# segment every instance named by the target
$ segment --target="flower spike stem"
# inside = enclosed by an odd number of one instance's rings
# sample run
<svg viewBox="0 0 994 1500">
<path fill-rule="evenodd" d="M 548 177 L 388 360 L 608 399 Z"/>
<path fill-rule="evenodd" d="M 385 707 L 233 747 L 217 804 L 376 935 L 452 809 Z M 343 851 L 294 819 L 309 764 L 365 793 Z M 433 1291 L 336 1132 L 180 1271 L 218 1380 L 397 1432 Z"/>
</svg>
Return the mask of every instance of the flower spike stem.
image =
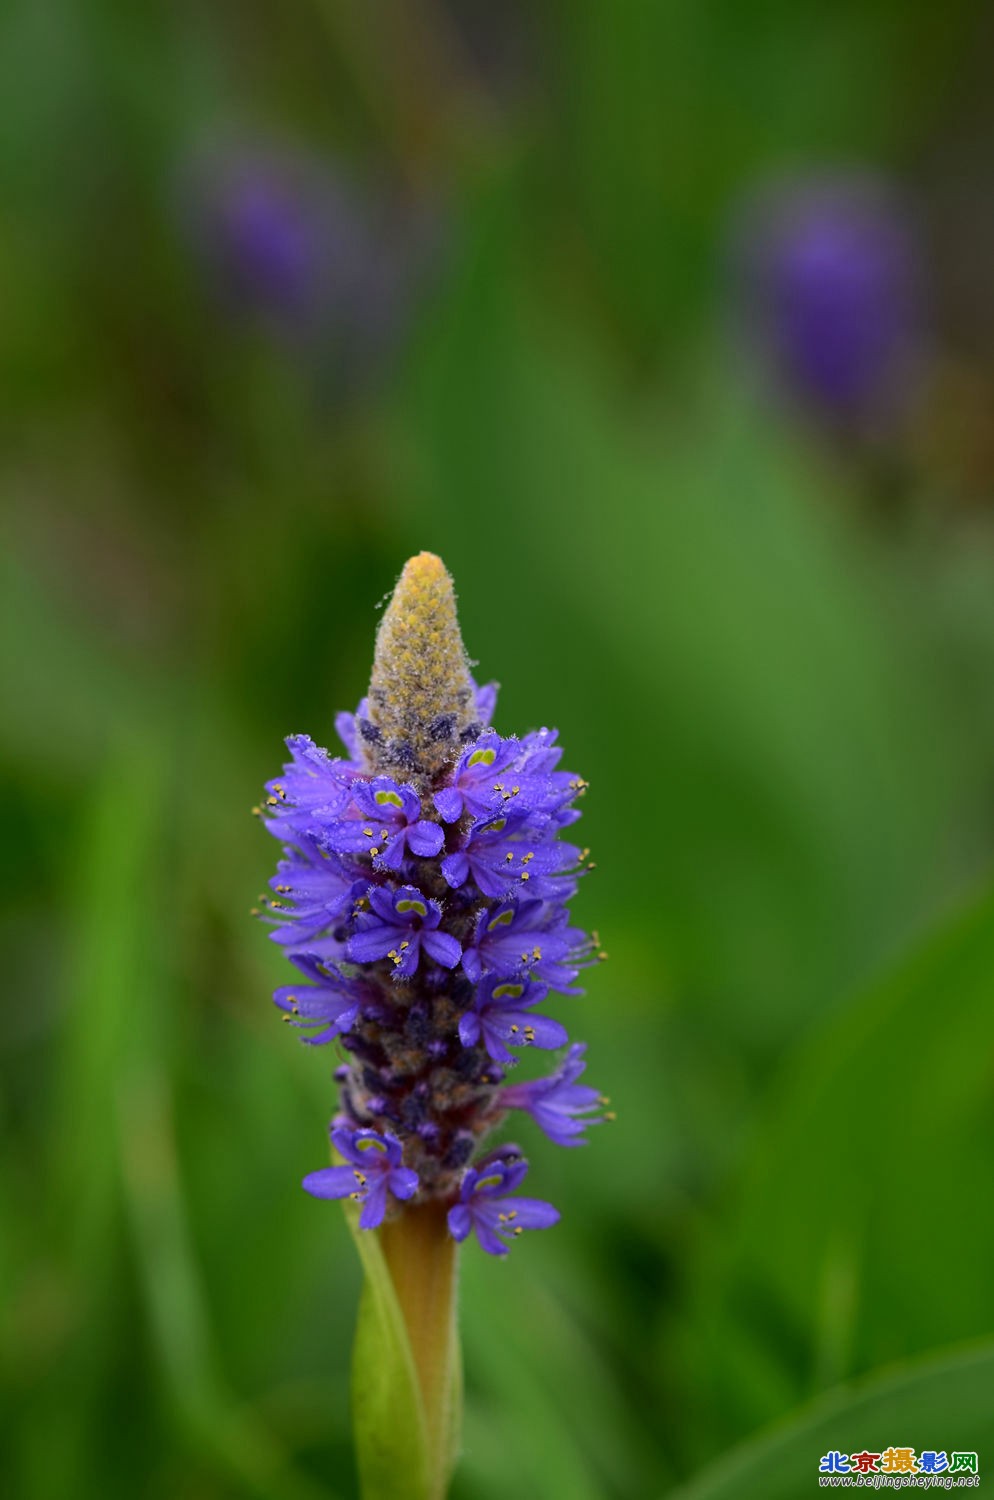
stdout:
<svg viewBox="0 0 994 1500">
<path fill-rule="evenodd" d="M 424 1409 L 429 1481 L 428 1500 L 444 1500 L 459 1441 L 462 1387 L 456 1319 L 457 1245 L 448 1231 L 444 1208 L 430 1203 L 416 1206 L 380 1229 L 382 1246 L 408 1334 Z"/>
</svg>

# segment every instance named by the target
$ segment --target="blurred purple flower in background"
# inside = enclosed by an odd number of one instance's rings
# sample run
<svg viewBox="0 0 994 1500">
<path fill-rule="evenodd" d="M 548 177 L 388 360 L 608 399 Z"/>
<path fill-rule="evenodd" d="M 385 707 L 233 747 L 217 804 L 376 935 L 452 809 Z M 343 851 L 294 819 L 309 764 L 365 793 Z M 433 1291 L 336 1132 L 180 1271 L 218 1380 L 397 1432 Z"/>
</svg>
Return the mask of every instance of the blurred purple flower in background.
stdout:
<svg viewBox="0 0 994 1500">
<path fill-rule="evenodd" d="M 781 388 L 831 421 L 845 426 L 894 425 L 906 414 L 912 393 L 922 337 L 918 246 L 913 227 L 893 187 L 870 175 L 828 175 L 764 188 L 750 201 L 740 241 L 741 291 L 750 351 L 759 353 Z"/>
<path fill-rule="evenodd" d="M 426 203 L 382 184 L 377 190 L 350 177 L 343 168 L 298 148 L 243 143 L 202 152 L 183 188 L 188 237 L 214 302 L 233 320 L 262 327 L 272 335 L 320 351 L 322 369 L 330 363 L 341 377 L 364 373 L 398 343 L 442 241 L 439 216 Z"/>
</svg>

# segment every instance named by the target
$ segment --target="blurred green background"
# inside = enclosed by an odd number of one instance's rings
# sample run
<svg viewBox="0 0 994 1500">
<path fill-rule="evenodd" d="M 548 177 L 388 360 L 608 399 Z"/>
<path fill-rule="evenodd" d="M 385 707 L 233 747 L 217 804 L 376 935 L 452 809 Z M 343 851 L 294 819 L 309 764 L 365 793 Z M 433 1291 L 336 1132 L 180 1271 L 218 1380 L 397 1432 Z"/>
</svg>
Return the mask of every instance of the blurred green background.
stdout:
<svg viewBox="0 0 994 1500">
<path fill-rule="evenodd" d="M 591 780 L 583 828 L 599 864 L 576 904 L 612 954 L 581 1000 L 562 1001 L 619 1116 L 575 1153 L 532 1139 L 534 1188 L 561 1205 L 563 1224 L 495 1265 L 471 1248 L 462 1259 L 469 1413 L 457 1498 L 804 1495 L 827 1448 L 970 1448 L 994 1463 L 994 1207 L 990 1192 L 994 1117 L 994 442 L 992 13 L 978 0 L 825 4 L 559 0 L 493 6 L 449 0 L 315 0 L 284 5 L 7 0 L 0 15 L 0 183 L 3 702 L 5 1003 L 0 1030 L 0 1476 L 14 1497 L 353 1497 L 346 1382 L 359 1272 L 342 1218 L 301 1194 L 299 1178 L 324 1160 L 333 1059 L 293 1044 L 268 1002 L 281 960 L 248 914 L 276 852 L 249 813 L 293 730 L 332 742 L 334 713 L 364 693 L 379 603 L 411 552 L 437 550 L 453 572 L 479 678 L 502 680 L 499 729 L 559 725 L 570 766 Z"/>
</svg>

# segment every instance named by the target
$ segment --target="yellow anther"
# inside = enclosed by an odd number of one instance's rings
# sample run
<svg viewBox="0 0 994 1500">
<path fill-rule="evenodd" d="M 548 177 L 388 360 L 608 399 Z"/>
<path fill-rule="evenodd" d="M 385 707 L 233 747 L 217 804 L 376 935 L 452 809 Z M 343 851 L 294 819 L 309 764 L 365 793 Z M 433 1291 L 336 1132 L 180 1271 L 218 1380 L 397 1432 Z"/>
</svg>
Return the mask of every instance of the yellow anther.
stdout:
<svg viewBox="0 0 994 1500">
<path fill-rule="evenodd" d="M 372 846 L 369 851 L 371 856 L 378 856 L 380 852 L 379 846 Z"/>
<path fill-rule="evenodd" d="M 408 949 L 410 945 L 409 941 L 405 940 L 400 945 L 400 951 L 403 952 Z"/>
<path fill-rule="evenodd" d="M 365 836 L 372 838 L 373 836 L 373 829 L 370 827 L 363 827 L 362 831 Z"/>
<path fill-rule="evenodd" d="M 526 1026 L 524 1033 L 525 1038 L 530 1042 L 534 1041 L 535 1035 L 534 1027 L 530 1026 Z"/>
<path fill-rule="evenodd" d="M 511 1029 L 512 1034 L 516 1034 L 520 1029 L 517 1024 L 512 1024 Z"/>
<path fill-rule="evenodd" d="M 363 1195 L 361 1191 L 356 1191 L 349 1194 L 350 1200 L 357 1203 L 363 1201 Z"/>
<path fill-rule="evenodd" d="M 262 813 L 262 810 L 260 806 L 256 805 L 251 808 L 251 816 L 261 817 Z"/>
<path fill-rule="evenodd" d="M 542 957 L 542 952 L 540 947 L 536 945 L 532 951 L 532 957 L 535 962 L 540 961 Z"/>
<path fill-rule="evenodd" d="M 516 1236 L 520 1236 L 522 1232 L 522 1226 L 515 1226 L 513 1229 L 513 1234 Z"/>
<path fill-rule="evenodd" d="M 278 805 L 278 799 L 273 796 L 269 796 L 266 800 L 266 806 L 274 806 Z"/>
<path fill-rule="evenodd" d="M 612 1111 L 607 1111 L 602 1118 L 607 1122 L 614 1122 L 617 1118 L 616 1112 Z"/>
<path fill-rule="evenodd" d="M 522 856 L 522 863 L 526 864 L 531 861 L 534 857 L 534 851 L 531 851 Z"/>
<path fill-rule="evenodd" d="M 523 882 L 527 882 L 530 878 L 530 875 L 528 871 L 523 871 L 520 877 Z"/>
</svg>

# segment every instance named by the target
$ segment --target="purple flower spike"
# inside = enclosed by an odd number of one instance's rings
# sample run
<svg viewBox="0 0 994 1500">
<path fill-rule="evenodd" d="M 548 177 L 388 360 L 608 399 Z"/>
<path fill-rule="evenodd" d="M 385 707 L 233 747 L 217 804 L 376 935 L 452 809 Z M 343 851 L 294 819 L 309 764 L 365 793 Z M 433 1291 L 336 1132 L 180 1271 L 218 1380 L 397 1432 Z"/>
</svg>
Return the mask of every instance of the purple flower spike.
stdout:
<svg viewBox="0 0 994 1500">
<path fill-rule="evenodd" d="M 474 1230 L 481 1246 L 487 1253 L 500 1256 L 507 1255 L 509 1242 L 526 1230 L 552 1227 L 560 1219 L 559 1210 L 544 1200 L 509 1196 L 521 1183 L 528 1171 L 528 1164 L 515 1147 L 502 1147 L 467 1172 L 461 1185 L 458 1203 L 449 1210 L 448 1219 L 449 1232 L 461 1243 Z"/>
<path fill-rule="evenodd" d="M 478 988 L 472 1007 L 459 1018 L 459 1037 L 465 1047 L 472 1047 L 482 1041 L 490 1057 L 499 1064 L 509 1065 L 517 1061 L 507 1048 L 530 1046 L 551 1050 L 566 1045 L 569 1039 L 565 1028 L 551 1017 L 532 1015 L 532 1008 L 543 1000 L 548 992 L 546 986 L 528 981 L 523 983 L 502 980 L 489 975 Z"/>
<path fill-rule="evenodd" d="M 461 948 L 457 938 L 438 930 L 443 912 L 438 902 L 423 895 L 415 886 L 403 886 L 392 892 L 384 888 L 371 887 L 368 894 L 370 910 L 359 915 L 356 930 L 347 943 L 347 956 L 354 963 L 368 963 L 389 957 L 393 963 L 395 979 L 410 979 L 416 972 L 422 947 L 430 959 L 446 968 L 453 968 L 459 961 Z"/>
<path fill-rule="evenodd" d="M 326 1168 L 308 1174 L 301 1183 L 306 1191 L 316 1197 L 330 1199 L 350 1198 L 363 1206 L 358 1226 L 363 1229 L 375 1229 L 384 1220 L 389 1194 L 400 1200 L 409 1200 L 417 1190 L 419 1181 L 417 1172 L 402 1165 L 402 1144 L 390 1133 L 381 1134 L 371 1129 L 341 1127 L 334 1130 L 331 1137 L 334 1149 L 352 1165 Z"/>
<path fill-rule="evenodd" d="M 284 847 L 262 914 L 298 972 L 298 983 L 280 986 L 274 998 L 288 1023 L 310 1044 L 334 1041 L 343 1058 L 333 1074 L 339 1093 L 332 1138 L 349 1165 L 311 1174 L 304 1185 L 319 1196 L 352 1196 L 363 1203 L 363 1226 L 379 1224 L 389 1203 L 412 1195 L 447 1215 L 456 1240 L 474 1230 L 488 1254 L 502 1254 L 517 1231 L 555 1223 L 557 1211 L 539 1200 L 508 1198 L 528 1170 L 517 1147 L 498 1148 L 476 1161 L 482 1144 L 512 1106 L 528 1110 L 554 1141 L 574 1146 L 595 1117 L 597 1094 L 580 1083 L 583 1047 L 574 1046 L 554 1076 L 514 1088 L 503 1081 L 524 1048 L 568 1048 L 567 1030 L 544 1010 L 552 992 L 575 994 L 578 972 L 603 957 L 597 937 L 570 925 L 568 903 L 587 867 L 587 856 L 563 837 L 587 784 L 559 767 L 561 753 L 553 729 L 506 738 L 490 727 L 497 687 L 475 684 L 458 627 L 452 582 L 439 559 L 424 552 L 409 561 L 380 623 L 369 690 L 354 714 L 339 714 L 335 723 L 346 754 L 335 758 L 302 734 L 288 740 L 291 759 L 257 811 Z"/>
<path fill-rule="evenodd" d="M 519 1108 L 531 1114 L 536 1123 L 555 1144 L 569 1147 L 584 1144 L 583 1136 L 586 1126 L 604 1121 L 604 1114 L 591 1115 L 591 1111 L 601 1106 L 603 1101 L 595 1088 L 574 1082 L 585 1070 L 586 1064 L 583 1058 L 587 1044 L 573 1044 L 558 1071 L 548 1077 L 530 1082 L 503 1087 L 500 1091 L 500 1104 L 506 1108 Z"/>
</svg>

